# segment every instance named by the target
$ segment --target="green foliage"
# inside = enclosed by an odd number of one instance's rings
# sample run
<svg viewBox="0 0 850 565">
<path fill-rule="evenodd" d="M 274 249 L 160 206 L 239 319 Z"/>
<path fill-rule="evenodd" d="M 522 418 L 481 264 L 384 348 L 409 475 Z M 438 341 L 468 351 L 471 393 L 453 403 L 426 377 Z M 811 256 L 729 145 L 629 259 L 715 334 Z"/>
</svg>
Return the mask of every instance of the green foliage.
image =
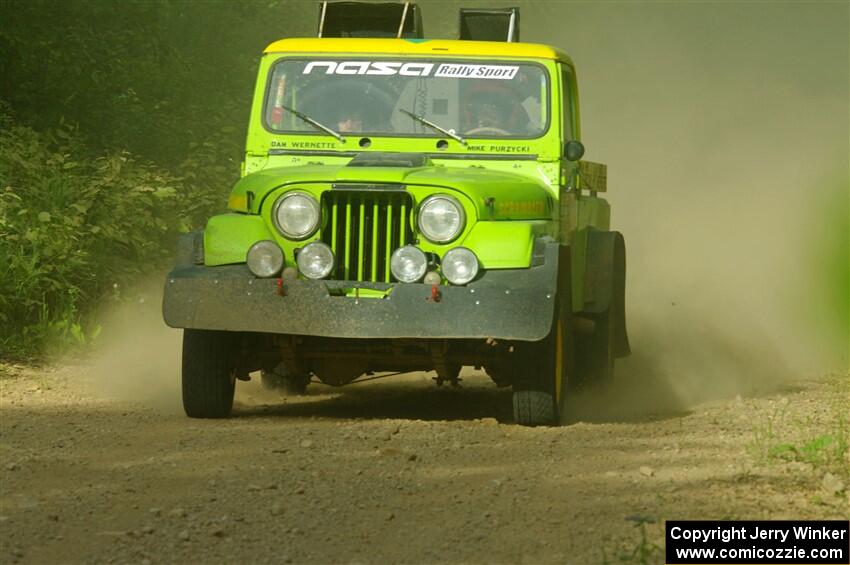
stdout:
<svg viewBox="0 0 850 565">
<path fill-rule="evenodd" d="M 652 563 L 659 563 L 663 561 L 664 556 L 663 549 L 657 544 L 649 540 L 646 531 L 645 522 L 641 522 L 636 525 L 639 529 L 640 533 L 640 539 L 638 543 L 628 551 L 625 551 L 620 554 L 619 558 L 622 563 L 632 563 L 644 565 Z"/>
<path fill-rule="evenodd" d="M 42 131 L 55 126 L 62 119 L 79 124 L 87 145 L 99 151 L 125 150 L 171 169 L 192 158 L 192 144 L 215 143 L 218 163 L 225 164 L 232 159 L 238 162 L 245 138 L 248 112 L 260 54 L 269 43 L 286 35 L 313 33 L 317 9 L 314 1 L 233 0 L 226 2 L 192 2 L 168 0 L 77 0 L 68 3 L 51 0 L 6 0 L 0 8 L 0 97 L 10 103 L 21 123 Z"/>
<path fill-rule="evenodd" d="M 77 0 L 69 3 L 50 0 L 5 0 L 0 7 L 0 177 L 0 357 L 42 355 L 56 345 L 85 345 L 98 334 L 97 310 L 119 297 L 134 280 L 164 269 L 171 259 L 176 233 L 203 226 L 209 214 L 223 210 L 226 195 L 238 176 L 258 60 L 264 47 L 280 37 L 314 34 L 317 3 L 311 0 L 234 0 L 227 2 L 189 2 L 178 0 Z"/>
<path fill-rule="evenodd" d="M 185 183 L 180 177 L 134 160 L 125 152 L 117 151 L 90 159 L 76 129 L 67 124 L 43 134 L 17 124 L 4 112 L 0 114 L 0 263 L 0 350 L 8 356 L 40 355 L 46 347 L 58 344 L 82 345 L 95 337 L 99 329 L 94 319 L 99 307 L 118 287 L 156 272 L 169 262 L 176 233 L 189 230 L 223 201 L 221 192 L 199 195 L 196 183 Z"/>
<path fill-rule="evenodd" d="M 833 461 L 838 462 L 842 461 L 844 454 L 847 450 L 847 438 L 839 435 L 823 434 L 808 440 L 804 440 L 798 445 L 790 443 L 778 443 L 768 448 L 768 457 L 791 461 L 801 461 L 817 466 L 824 466 Z"/>
<path fill-rule="evenodd" d="M 644 517 L 636 516 L 626 518 L 635 522 L 635 526 L 639 532 L 639 539 L 632 545 L 620 548 L 616 553 L 616 561 L 612 561 L 609 557 L 606 550 L 602 548 L 602 557 L 600 561 L 605 565 L 612 565 L 615 563 L 648 565 L 658 563 L 662 563 L 664 559 L 664 551 L 663 547 L 649 539 L 645 524 L 654 522 L 654 520 Z"/>
<path fill-rule="evenodd" d="M 799 462 L 809 464 L 815 469 L 828 470 L 850 478 L 848 454 L 850 450 L 850 424 L 846 410 L 846 401 L 848 393 L 846 375 L 842 375 L 832 386 L 835 390 L 835 399 L 826 420 L 827 424 L 812 418 L 801 420 L 790 421 L 787 415 L 787 406 L 781 406 L 764 416 L 755 428 L 750 448 L 757 461 L 762 464 L 789 462 Z"/>
</svg>

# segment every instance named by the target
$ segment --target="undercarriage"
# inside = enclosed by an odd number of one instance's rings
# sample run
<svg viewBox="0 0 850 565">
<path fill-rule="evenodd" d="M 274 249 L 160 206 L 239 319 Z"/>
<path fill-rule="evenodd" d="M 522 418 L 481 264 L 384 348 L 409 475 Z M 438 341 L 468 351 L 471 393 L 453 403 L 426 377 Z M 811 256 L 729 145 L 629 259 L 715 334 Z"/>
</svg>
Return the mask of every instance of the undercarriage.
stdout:
<svg viewBox="0 0 850 565">
<path fill-rule="evenodd" d="M 436 382 L 457 384 L 461 367 L 470 366 L 485 370 L 498 386 L 510 386 L 511 364 L 516 363 L 523 344 L 493 339 L 349 339 L 302 336 L 245 333 L 234 337 L 238 342 L 234 363 L 235 372 L 239 378 L 247 378 L 248 374 L 257 370 L 274 371 L 282 362 L 289 374 L 313 375 L 325 384 L 339 386 L 347 384 L 362 376 L 384 372 L 436 371 Z"/>
</svg>

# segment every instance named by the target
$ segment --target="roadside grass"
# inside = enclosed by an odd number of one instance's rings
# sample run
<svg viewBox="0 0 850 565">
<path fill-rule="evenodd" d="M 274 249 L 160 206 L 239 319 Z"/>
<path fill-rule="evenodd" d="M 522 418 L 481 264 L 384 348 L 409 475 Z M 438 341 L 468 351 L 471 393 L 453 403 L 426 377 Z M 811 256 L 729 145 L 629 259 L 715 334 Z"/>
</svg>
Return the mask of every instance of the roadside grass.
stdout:
<svg viewBox="0 0 850 565">
<path fill-rule="evenodd" d="M 621 547 L 615 552 L 613 556 L 609 556 L 607 551 L 603 548 L 602 551 L 601 564 L 606 565 L 624 564 L 631 565 L 651 565 L 665 562 L 665 552 L 663 547 L 650 539 L 646 529 L 646 523 L 654 523 L 654 520 L 640 517 L 636 517 L 635 519 L 627 518 L 635 522 L 635 527 L 638 531 L 638 539 L 632 544 Z"/>
<path fill-rule="evenodd" d="M 0 380 L 11 378 L 15 373 L 11 365 L 9 365 L 0 361 Z"/>
<path fill-rule="evenodd" d="M 787 401 L 782 401 L 755 424 L 749 450 L 757 465 L 767 466 L 794 462 L 806 465 L 820 474 L 829 473 L 839 478 L 847 489 L 850 473 L 850 417 L 847 409 L 850 396 L 850 374 L 829 374 L 824 381 L 830 392 L 830 400 L 823 409 L 800 415 L 800 409 L 790 406 Z"/>
</svg>

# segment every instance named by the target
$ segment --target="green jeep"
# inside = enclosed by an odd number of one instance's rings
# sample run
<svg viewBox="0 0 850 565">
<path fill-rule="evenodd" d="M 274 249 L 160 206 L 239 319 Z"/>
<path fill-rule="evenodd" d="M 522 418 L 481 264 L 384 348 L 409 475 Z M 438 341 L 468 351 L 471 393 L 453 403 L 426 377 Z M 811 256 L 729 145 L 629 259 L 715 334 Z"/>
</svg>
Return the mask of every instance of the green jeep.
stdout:
<svg viewBox="0 0 850 565">
<path fill-rule="evenodd" d="M 520 425 L 546 425 L 566 422 L 565 397 L 580 385 L 612 379 L 614 359 L 630 352 L 625 327 L 625 249 L 622 235 L 609 229 L 610 206 L 599 194 L 606 190 L 606 166 L 583 161 L 576 76 L 571 58 L 554 47 L 519 42 L 516 10 L 469 11 L 461 16 L 462 40 L 423 40 L 418 8 L 411 4 L 372 4 L 376 8 L 401 11 L 400 24 L 371 30 L 345 9 L 349 3 L 321 3 L 319 38 L 285 39 L 271 44 L 262 56 L 251 113 L 242 176 L 230 193 L 227 212 L 210 218 L 204 230 L 180 238 L 176 263 L 166 280 L 163 309 L 167 325 L 183 329 L 182 401 L 188 417 L 221 418 L 231 413 L 235 382 L 261 370 L 264 380 L 302 391 L 312 377 L 337 387 L 376 372 L 437 371 L 437 384 L 456 383 L 462 365 L 482 367 L 498 386 L 512 386 L 514 417 Z M 499 41 L 474 41 L 480 20 L 507 19 L 507 36 Z"/>
</svg>

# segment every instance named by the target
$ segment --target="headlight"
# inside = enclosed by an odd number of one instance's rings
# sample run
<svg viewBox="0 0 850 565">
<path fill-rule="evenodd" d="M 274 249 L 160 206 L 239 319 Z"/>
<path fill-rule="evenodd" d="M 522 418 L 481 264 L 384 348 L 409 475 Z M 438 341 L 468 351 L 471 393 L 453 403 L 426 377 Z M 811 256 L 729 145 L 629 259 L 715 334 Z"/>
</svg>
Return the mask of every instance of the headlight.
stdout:
<svg viewBox="0 0 850 565">
<path fill-rule="evenodd" d="M 255 276 L 265 278 L 277 275 L 282 269 L 284 262 L 284 257 L 283 252 L 275 242 L 267 240 L 262 240 L 252 245 L 247 253 L 246 262 L 249 269 Z"/>
<path fill-rule="evenodd" d="M 320 208 L 316 199 L 306 193 L 296 192 L 290 192 L 279 198 L 275 204 L 273 215 L 276 226 L 283 236 L 289 239 L 298 240 L 305 239 L 314 233 L 318 225 L 320 216 Z"/>
<path fill-rule="evenodd" d="M 463 208 L 457 200 L 451 197 L 443 195 L 428 197 L 419 208 L 418 219 L 418 226 L 421 233 L 429 240 L 436 243 L 446 243 L 456 238 L 464 228 L 465 216 Z"/>
<path fill-rule="evenodd" d="M 473 280 L 477 274 L 479 269 L 479 265 L 476 255 L 470 250 L 463 247 L 457 247 L 448 251 L 444 256 L 441 263 L 442 273 L 450 283 L 457 285 L 463 285 Z"/>
<path fill-rule="evenodd" d="M 408 245 L 397 249 L 392 253 L 390 268 L 392 273 L 399 282 L 412 283 L 421 280 L 425 274 L 427 266 L 427 259 L 424 253 L 419 249 L 411 245 Z"/>
<path fill-rule="evenodd" d="M 297 256 L 297 262 L 299 270 L 304 276 L 310 279 L 322 279 L 328 276 L 332 270 L 334 265 L 334 256 L 332 250 L 326 244 L 319 242 L 312 242 L 303 247 L 299 252 Z"/>
</svg>

